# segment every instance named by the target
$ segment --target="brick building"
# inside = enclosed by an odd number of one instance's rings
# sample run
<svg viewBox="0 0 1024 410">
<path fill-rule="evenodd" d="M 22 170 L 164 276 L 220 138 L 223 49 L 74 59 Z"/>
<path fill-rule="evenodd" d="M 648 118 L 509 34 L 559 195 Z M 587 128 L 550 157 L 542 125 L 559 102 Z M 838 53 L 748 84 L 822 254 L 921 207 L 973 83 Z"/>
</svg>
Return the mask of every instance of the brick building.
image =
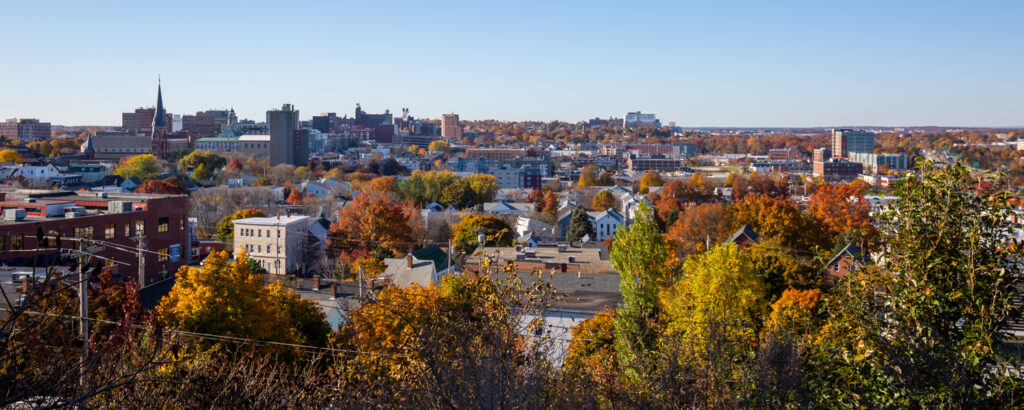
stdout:
<svg viewBox="0 0 1024 410">
<path fill-rule="evenodd" d="M 815 161 L 813 164 L 813 176 L 822 177 L 826 182 L 847 181 L 856 180 L 863 170 L 863 164 L 844 160 L 837 158 L 832 158 L 825 161 Z"/>
<path fill-rule="evenodd" d="M 0 222 L 0 263 L 17 266 L 31 266 L 34 257 L 38 259 L 38 266 L 45 266 L 61 253 L 67 253 L 78 247 L 78 241 L 70 238 L 80 238 L 105 248 L 96 255 L 109 259 L 105 262 L 115 274 L 138 278 L 140 253 L 137 249 L 140 242 L 144 264 L 142 284 L 146 286 L 173 275 L 189 259 L 189 235 L 186 223 L 189 207 L 188 196 L 180 195 L 86 193 L 42 190 L 20 190 L 2 195 L 0 206 L 3 211 L 3 218 Z M 40 245 L 37 236 L 40 231 L 49 238 L 62 237 L 59 247 Z"/>
<path fill-rule="evenodd" d="M 10 140 L 29 141 L 40 141 L 49 139 L 51 136 L 51 124 L 42 122 L 36 119 L 8 119 L 7 121 L 0 123 L 0 137 Z"/>
</svg>

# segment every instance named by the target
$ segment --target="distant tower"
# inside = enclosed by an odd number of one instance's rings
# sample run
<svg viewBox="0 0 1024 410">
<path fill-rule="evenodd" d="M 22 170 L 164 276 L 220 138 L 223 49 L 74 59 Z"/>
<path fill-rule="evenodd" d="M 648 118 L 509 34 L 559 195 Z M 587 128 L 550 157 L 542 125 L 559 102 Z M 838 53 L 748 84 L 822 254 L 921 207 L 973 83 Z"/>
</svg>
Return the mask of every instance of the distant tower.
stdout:
<svg viewBox="0 0 1024 410">
<path fill-rule="evenodd" d="M 451 113 L 442 115 L 442 124 L 441 131 L 444 138 L 457 141 L 461 140 L 463 130 L 459 123 L 459 118 L 458 114 Z"/>
<path fill-rule="evenodd" d="M 158 80 L 158 93 L 156 106 L 154 113 L 151 138 L 152 143 L 151 150 L 151 154 L 161 159 L 166 159 L 167 155 L 167 130 L 168 126 L 167 122 L 166 113 L 162 101 L 162 92 L 159 77 Z"/>
<path fill-rule="evenodd" d="M 82 154 L 84 155 L 85 159 L 91 160 L 94 159 L 95 150 L 93 144 L 92 135 L 90 134 L 80 148 Z"/>
</svg>

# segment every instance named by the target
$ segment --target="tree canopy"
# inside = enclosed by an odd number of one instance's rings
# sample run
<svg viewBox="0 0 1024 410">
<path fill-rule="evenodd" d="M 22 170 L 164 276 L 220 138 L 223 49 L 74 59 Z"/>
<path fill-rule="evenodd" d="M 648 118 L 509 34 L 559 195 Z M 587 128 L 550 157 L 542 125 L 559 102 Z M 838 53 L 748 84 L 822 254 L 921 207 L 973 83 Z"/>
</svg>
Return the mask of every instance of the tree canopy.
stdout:
<svg viewBox="0 0 1024 410">
<path fill-rule="evenodd" d="M 122 158 L 117 167 L 114 169 L 113 174 L 121 177 L 127 179 L 135 178 L 144 183 L 157 178 L 160 172 L 159 163 L 157 158 L 150 154 L 144 154 Z"/>
</svg>

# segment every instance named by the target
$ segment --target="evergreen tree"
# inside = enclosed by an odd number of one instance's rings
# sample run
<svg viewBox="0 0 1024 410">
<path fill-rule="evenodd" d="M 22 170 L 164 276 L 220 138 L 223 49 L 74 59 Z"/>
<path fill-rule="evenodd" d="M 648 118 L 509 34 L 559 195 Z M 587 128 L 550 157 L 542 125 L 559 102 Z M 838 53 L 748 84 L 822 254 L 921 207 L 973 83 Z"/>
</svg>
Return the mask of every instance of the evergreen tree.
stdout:
<svg viewBox="0 0 1024 410">
<path fill-rule="evenodd" d="M 578 205 L 573 211 L 571 217 L 567 230 L 567 240 L 572 241 L 580 241 L 585 235 L 595 236 L 594 227 L 590 221 L 585 209 Z"/>
</svg>

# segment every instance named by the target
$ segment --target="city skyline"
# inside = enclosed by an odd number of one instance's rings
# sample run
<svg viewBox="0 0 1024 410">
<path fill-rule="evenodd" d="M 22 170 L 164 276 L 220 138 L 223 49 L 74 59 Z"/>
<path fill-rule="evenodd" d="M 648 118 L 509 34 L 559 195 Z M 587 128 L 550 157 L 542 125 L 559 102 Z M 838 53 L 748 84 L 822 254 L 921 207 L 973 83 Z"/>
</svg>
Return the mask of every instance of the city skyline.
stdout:
<svg viewBox="0 0 1024 410">
<path fill-rule="evenodd" d="M 182 1 L 170 8 L 146 4 L 117 3 L 102 7 L 71 2 L 45 6 L 28 2 L 5 5 L 10 21 L 0 28 L 12 56 L 29 56 L 0 68 L 0 86 L 8 97 L 0 100 L 0 118 L 35 118 L 58 125 L 118 125 L 121 112 L 152 105 L 157 75 L 163 78 L 167 111 L 178 114 L 232 106 L 241 118 L 262 119 L 266 111 L 290 102 L 307 118 L 321 112 L 350 113 L 358 102 L 370 113 L 409 108 L 413 116 L 440 119 L 443 113 L 457 112 L 462 120 L 525 120 L 574 122 L 596 117 L 617 117 L 638 110 L 684 127 L 796 127 L 865 126 L 1024 127 L 1020 98 L 1024 85 L 1013 69 L 1024 63 L 1023 34 L 1004 21 L 1004 16 L 1019 15 L 1024 6 L 1007 2 L 969 4 L 912 2 L 845 5 L 802 3 L 777 8 L 750 1 L 723 12 L 710 5 L 645 2 L 623 7 L 614 3 L 518 3 L 511 5 L 386 3 L 341 5 L 317 2 L 212 4 Z"/>
</svg>

